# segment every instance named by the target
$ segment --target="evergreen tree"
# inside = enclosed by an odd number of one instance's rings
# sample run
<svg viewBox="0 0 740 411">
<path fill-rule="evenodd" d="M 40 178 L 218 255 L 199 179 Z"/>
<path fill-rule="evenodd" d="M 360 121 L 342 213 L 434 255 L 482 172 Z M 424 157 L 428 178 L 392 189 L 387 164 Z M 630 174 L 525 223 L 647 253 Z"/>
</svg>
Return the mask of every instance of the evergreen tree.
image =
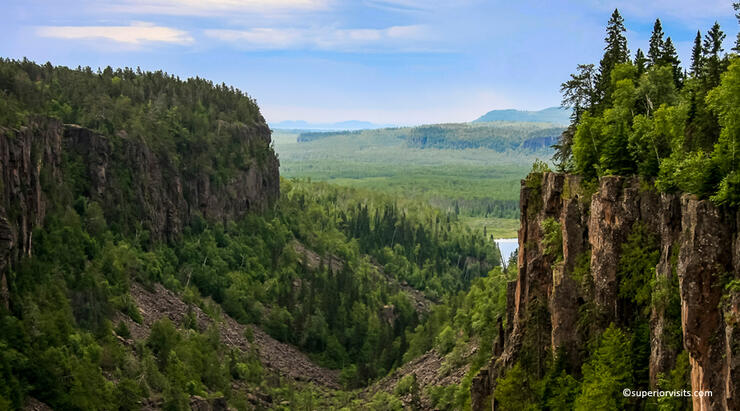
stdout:
<svg viewBox="0 0 740 411">
<path fill-rule="evenodd" d="M 638 78 L 645 72 L 648 62 L 648 61 L 642 50 L 638 48 L 638 49 L 635 56 L 634 64 L 637 69 L 637 74 Z"/>
<path fill-rule="evenodd" d="M 670 37 L 665 40 L 662 56 L 662 64 L 670 65 L 672 69 L 674 81 L 675 85 L 678 87 L 682 84 L 682 72 L 680 68 L 680 61 L 676 50 Z"/>
<path fill-rule="evenodd" d="M 703 58 L 704 50 L 702 44 L 701 32 L 697 30 L 697 34 L 694 41 L 694 45 L 692 50 L 692 54 L 691 71 L 692 76 L 696 78 L 700 76 L 702 72 L 703 62 Z"/>
<path fill-rule="evenodd" d="M 740 22 L 740 2 L 733 2 L 733 7 L 735 11 L 735 16 L 738 21 L 739 24 Z M 740 31 L 737 35 L 735 44 L 732 50 L 736 52 L 736 53 L 740 53 Z"/>
<path fill-rule="evenodd" d="M 583 381 L 580 394 L 575 402 L 575 410 L 612 409 L 624 409 L 625 399 L 621 393 L 622 387 L 630 387 L 632 383 L 631 369 L 632 363 L 630 356 L 631 350 L 629 337 L 621 330 L 612 324 L 602 335 L 597 348 L 583 368 Z"/>
<path fill-rule="evenodd" d="M 624 24 L 624 20 L 616 8 L 611 16 L 607 26 L 607 34 L 605 38 L 606 45 L 604 55 L 600 62 L 598 87 L 599 101 L 601 103 L 610 101 L 613 88 L 611 80 L 611 72 L 617 64 L 625 63 L 629 61 L 629 50 L 627 46 L 627 40 L 624 34 L 626 31 Z"/>
<path fill-rule="evenodd" d="M 650 66 L 655 65 L 662 64 L 662 59 L 664 55 L 664 39 L 663 41 L 664 34 L 662 29 L 662 25 L 659 19 L 656 19 L 649 43 L 648 58 Z"/>
<path fill-rule="evenodd" d="M 582 115 L 594 105 L 597 101 L 597 84 L 598 78 L 593 64 L 582 64 L 577 66 L 577 72 L 571 75 L 571 79 L 561 84 L 561 92 L 563 96 L 561 106 L 574 109 L 571 116 L 572 123 L 561 135 L 557 144 L 553 145 L 555 152 L 553 156 L 553 160 L 558 170 L 562 172 L 568 172 L 573 170 L 572 146 L 577 124 L 580 123 Z"/>
<path fill-rule="evenodd" d="M 573 122 L 577 123 L 584 112 L 597 102 L 597 77 L 593 64 L 581 64 L 577 66 L 577 72 L 570 75 L 571 79 L 561 84 L 560 90 L 563 96 L 561 106 L 573 109 L 572 118 Z"/>
<path fill-rule="evenodd" d="M 706 77 L 708 82 L 707 87 L 709 89 L 716 87 L 719 83 L 723 64 L 721 53 L 725 50 L 722 47 L 722 43 L 727 35 L 721 30 L 719 23 L 715 22 L 713 26 L 705 36 L 703 45 L 704 51 L 704 58 L 706 73 Z"/>
</svg>

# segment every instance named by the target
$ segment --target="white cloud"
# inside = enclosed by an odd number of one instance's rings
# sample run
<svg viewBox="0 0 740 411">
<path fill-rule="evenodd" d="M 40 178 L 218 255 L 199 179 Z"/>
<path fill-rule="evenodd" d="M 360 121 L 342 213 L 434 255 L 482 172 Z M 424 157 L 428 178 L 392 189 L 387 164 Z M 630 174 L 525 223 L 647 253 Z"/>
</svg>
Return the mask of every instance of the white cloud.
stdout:
<svg viewBox="0 0 740 411">
<path fill-rule="evenodd" d="M 123 44 L 136 46 L 145 43 L 154 42 L 180 44 L 189 44 L 193 42 L 193 38 L 184 31 L 143 22 L 135 22 L 128 26 L 45 26 L 37 28 L 37 32 L 38 36 L 65 39 L 81 40 L 92 39 L 103 39 Z"/>
<path fill-rule="evenodd" d="M 125 0 L 120 4 L 109 7 L 113 11 L 126 13 L 143 14 L 189 15 L 227 15 L 235 13 L 253 13 L 276 12 L 307 11 L 326 8 L 329 0 Z"/>
<path fill-rule="evenodd" d="M 466 0 L 365 0 L 364 3 L 368 6 L 392 11 L 409 12 L 438 10 L 443 8 L 454 7 L 461 7 L 466 5 L 470 1 Z"/>
<path fill-rule="evenodd" d="M 425 26 L 417 25 L 396 26 L 380 29 L 347 29 L 325 28 L 256 28 L 244 30 L 214 29 L 204 31 L 207 36 L 220 40 L 233 43 L 244 49 L 255 50 L 269 50 L 306 48 L 319 50 L 350 51 L 380 48 L 398 50 L 410 50 L 423 48 L 419 43 L 429 39 L 429 32 Z"/>
</svg>

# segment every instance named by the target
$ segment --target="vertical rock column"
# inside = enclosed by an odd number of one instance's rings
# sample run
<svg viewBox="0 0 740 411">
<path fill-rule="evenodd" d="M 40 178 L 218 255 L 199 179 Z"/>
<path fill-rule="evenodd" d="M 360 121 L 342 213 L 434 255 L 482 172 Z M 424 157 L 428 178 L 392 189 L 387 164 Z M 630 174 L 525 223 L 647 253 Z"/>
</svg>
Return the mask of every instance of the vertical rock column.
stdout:
<svg viewBox="0 0 740 411">
<path fill-rule="evenodd" d="M 660 210 L 657 216 L 659 223 L 658 231 L 660 235 L 660 258 L 656 270 L 656 279 L 658 283 L 673 284 L 675 264 L 673 256 L 678 250 L 681 231 L 681 222 L 680 199 L 674 194 L 662 194 L 660 204 Z M 680 341 L 671 341 L 671 336 L 667 335 L 667 328 L 671 327 L 670 321 L 666 316 L 666 301 L 662 301 L 663 304 L 651 304 L 650 323 L 651 347 L 649 368 L 650 384 L 653 388 L 657 387 L 658 375 L 667 373 L 674 368 L 676 357 L 680 348 Z"/>
<path fill-rule="evenodd" d="M 731 226 L 721 211 L 707 200 L 697 200 L 694 196 L 685 195 L 681 198 L 682 218 L 682 236 L 677 267 L 682 305 L 681 313 L 684 345 L 689 354 L 691 369 L 691 386 L 693 391 L 712 391 L 712 395 L 703 397 L 692 396 L 693 408 L 699 410 L 728 409 L 726 398 L 729 386 L 738 383 L 727 380 L 727 363 L 733 356 L 727 356 L 726 332 L 720 303 L 723 293 L 721 278 L 732 271 Z"/>
<path fill-rule="evenodd" d="M 562 207 L 559 220 L 561 226 L 563 261 L 552 268 L 552 290 L 550 294 L 549 305 L 552 326 L 551 339 L 551 352 L 556 353 L 564 349 L 570 363 L 574 368 L 579 366 L 578 352 L 581 342 L 577 329 L 579 302 L 582 298 L 579 283 L 575 281 L 572 275 L 577 264 L 577 260 L 588 251 L 588 233 L 587 224 L 588 208 L 581 197 L 580 190 L 581 178 L 576 176 L 566 175 L 561 197 Z"/>
</svg>

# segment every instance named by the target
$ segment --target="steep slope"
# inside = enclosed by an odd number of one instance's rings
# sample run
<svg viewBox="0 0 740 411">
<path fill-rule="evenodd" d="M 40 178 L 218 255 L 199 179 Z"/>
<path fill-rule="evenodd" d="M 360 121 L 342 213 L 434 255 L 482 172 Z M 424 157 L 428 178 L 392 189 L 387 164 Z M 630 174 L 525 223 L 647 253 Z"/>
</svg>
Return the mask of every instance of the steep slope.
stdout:
<svg viewBox="0 0 740 411">
<path fill-rule="evenodd" d="M 124 315 L 118 315 L 120 321 L 125 321 L 133 337 L 138 340 L 147 340 L 153 323 L 166 317 L 181 327 L 188 321 L 188 316 L 193 316 L 196 320 L 197 328 L 202 331 L 215 324 L 223 343 L 232 348 L 248 353 L 254 348 L 264 366 L 280 375 L 289 377 L 297 381 L 310 382 L 332 389 L 339 389 L 338 371 L 324 368 L 317 365 L 295 347 L 275 340 L 257 326 L 240 324 L 225 313 L 221 318 L 212 319 L 196 305 L 187 304 L 179 297 L 159 284 L 154 284 L 151 291 L 137 283 L 132 285 L 131 294 L 143 319 L 140 325 Z"/>
<path fill-rule="evenodd" d="M 215 174 L 204 170 L 187 170 L 179 168 L 172 157 L 155 153 L 144 143 L 128 139 L 125 132 L 109 137 L 75 125 L 64 125 L 59 120 L 39 118 L 19 129 L 0 128 L 0 168 L 2 187 L 0 194 L 0 274 L 3 291 L 0 296 L 2 304 L 8 306 L 6 268 L 21 257 L 33 255 L 33 229 L 41 225 L 50 209 L 63 209 L 81 195 L 103 206 L 106 220 L 125 231 L 146 230 L 152 242 L 177 238 L 185 225 L 197 216 L 213 222 L 237 219 L 250 211 L 263 210 L 279 196 L 278 160 L 273 154 L 248 160 L 223 183 L 214 183 Z M 263 123 L 253 127 L 238 125 L 223 128 L 250 151 L 270 147 L 270 131 Z"/>
<path fill-rule="evenodd" d="M 504 346 L 474 380 L 471 388 L 473 409 L 482 410 L 492 392 L 496 403 L 501 399 L 495 389 L 513 365 L 528 369 L 533 380 L 544 379 L 546 364 L 556 363 L 577 377 L 582 366 L 597 360 L 587 358 L 595 346 L 589 345 L 615 326 L 632 336 L 632 351 L 645 351 L 646 380 L 630 379 L 630 385 L 611 389 L 676 389 L 689 382 L 691 392 L 712 391 L 712 396 L 691 395 L 693 409 L 735 409 L 740 395 L 738 329 L 740 262 L 740 213 L 721 208 L 691 195 L 659 194 L 637 178 L 602 177 L 596 187 L 583 183 L 580 177 L 546 172 L 532 174 L 522 182 L 519 242 L 518 279 L 509 289 L 509 308 Z M 683 355 L 688 355 L 690 378 L 676 387 L 666 385 L 668 376 L 675 374 Z M 640 341 L 640 329 L 648 329 L 650 334 Z M 635 270 L 635 264 L 649 265 Z"/>
</svg>

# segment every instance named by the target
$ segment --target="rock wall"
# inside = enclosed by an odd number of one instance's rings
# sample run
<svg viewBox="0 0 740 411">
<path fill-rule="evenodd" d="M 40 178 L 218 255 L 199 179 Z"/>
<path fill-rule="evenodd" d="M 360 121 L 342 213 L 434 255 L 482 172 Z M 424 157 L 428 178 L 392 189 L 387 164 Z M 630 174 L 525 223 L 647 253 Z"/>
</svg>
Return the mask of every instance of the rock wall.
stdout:
<svg viewBox="0 0 740 411">
<path fill-rule="evenodd" d="M 680 319 L 683 341 L 678 345 L 668 331 L 670 319 L 663 304 L 652 304 L 650 316 L 650 384 L 656 387 L 658 375 L 672 370 L 682 345 L 689 355 L 692 390 L 711 390 L 712 397 L 692 397 L 694 409 L 736 409 L 740 404 L 740 345 L 738 341 L 740 318 L 740 292 L 736 284 L 740 277 L 740 212 L 720 208 L 707 200 L 699 200 L 693 196 L 657 193 L 639 179 L 613 176 L 600 178 L 597 187 L 590 187 L 577 176 L 549 173 L 531 175 L 522 181 L 519 243 L 518 278 L 508 297 L 513 303 L 508 314 L 507 335 L 504 347 L 473 381 L 471 389 L 473 409 L 479 409 L 495 389 L 496 380 L 522 356 L 565 355 L 572 369 L 579 369 L 583 360 L 578 354 L 588 337 L 604 329 L 610 323 L 624 326 L 634 307 L 619 298 L 619 264 L 623 244 L 638 221 L 659 241 L 659 261 L 655 269 L 656 283 L 677 284 L 681 308 Z M 562 237 L 562 255 L 551 252 L 544 243 L 543 223 L 551 218 L 558 222 Z M 595 321 L 578 326 L 579 310 L 593 307 Z M 530 341 L 527 350 L 532 351 L 531 341 L 547 341 L 532 352 L 522 352 L 523 341 Z M 588 266 L 586 279 L 577 275 L 578 265 Z M 544 320 L 533 313 L 545 304 L 547 309 Z"/>
<path fill-rule="evenodd" d="M 8 265 L 33 251 L 32 230 L 41 225 L 50 208 L 69 206 L 79 194 L 101 204 L 107 220 L 115 222 L 121 230 L 132 230 L 135 226 L 147 230 L 152 241 L 170 240 L 178 237 L 185 226 L 197 215 L 214 222 L 239 218 L 249 211 L 263 210 L 279 196 L 279 162 L 270 147 L 270 130 L 264 122 L 253 126 L 235 125 L 225 127 L 238 144 L 270 150 L 260 158 L 248 158 L 225 179 L 219 180 L 209 168 L 186 167 L 177 159 L 153 150 L 146 143 L 128 138 L 122 130 L 113 139 L 82 127 L 64 124 L 54 119 L 37 119 L 19 130 L 0 128 L 0 302 L 8 305 L 8 291 L 6 273 Z M 84 182 L 75 188 L 75 179 Z"/>
</svg>

